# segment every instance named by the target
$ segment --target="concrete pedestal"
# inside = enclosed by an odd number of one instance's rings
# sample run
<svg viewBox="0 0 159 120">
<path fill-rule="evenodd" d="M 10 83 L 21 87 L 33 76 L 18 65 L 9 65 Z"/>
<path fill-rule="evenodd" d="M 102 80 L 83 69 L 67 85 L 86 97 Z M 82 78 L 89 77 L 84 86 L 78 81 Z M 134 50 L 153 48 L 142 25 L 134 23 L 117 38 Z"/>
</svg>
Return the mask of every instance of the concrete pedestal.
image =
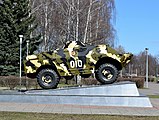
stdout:
<svg viewBox="0 0 159 120">
<path fill-rule="evenodd" d="M 14 92 L 13 94 L 9 93 L 8 94 L 2 93 L 0 95 L 0 102 L 9 102 L 28 103 L 47 104 L 64 104 L 79 105 L 83 105 L 102 106 L 115 106 L 134 107 L 152 107 L 151 103 L 148 97 L 140 95 L 136 86 L 135 83 L 127 82 L 126 83 L 120 82 L 122 83 L 117 83 L 109 85 L 93 86 L 80 87 L 70 88 L 59 89 L 49 90 L 32 90 L 24 92 Z"/>
</svg>

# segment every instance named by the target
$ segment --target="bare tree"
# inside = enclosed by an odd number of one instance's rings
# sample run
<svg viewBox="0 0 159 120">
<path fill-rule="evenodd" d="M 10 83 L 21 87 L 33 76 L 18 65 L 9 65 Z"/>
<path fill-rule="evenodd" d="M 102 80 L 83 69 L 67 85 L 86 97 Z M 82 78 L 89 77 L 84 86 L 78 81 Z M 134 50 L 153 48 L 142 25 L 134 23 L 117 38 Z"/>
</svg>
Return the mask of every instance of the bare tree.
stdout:
<svg viewBox="0 0 159 120">
<path fill-rule="evenodd" d="M 43 41 L 41 45 L 41 50 L 44 51 L 59 47 L 64 43 L 69 40 L 73 40 L 80 41 L 87 43 L 97 44 L 102 43 L 107 43 L 111 45 L 113 45 L 115 35 L 115 31 L 112 24 L 112 20 L 114 19 L 114 15 L 115 5 L 114 0 L 61 0 L 30 0 L 31 2 L 32 10 L 32 14 L 36 14 L 36 19 L 38 23 L 38 28 L 36 32 L 37 32 L 41 33 Z"/>
<path fill-rule="evenodd" d="M 119 46 L 115 48 L 120 54 L 121 54 L 125 53 L 125 50 L 123 46 L 119 45 Z"/>
<path fill-rule="evenodd" d="M 91 8 L 93 3 L 92 0 L 90 0 L 90 4 L 88 10 L 87 17 L 85 30 L 83 42 L 85 43 L 86 42 L 86 38 L 87 34 L 88 26 L 90 19 L 90 13 L 91 15 L 90 11 L 91 13 Z"/>
<path fill-rule="evenodd" d="M 132 74 L 137 72 L 137 75 L 140 76 L 145 76 L 146 74 L 146 55 L 144 50 L 142 53 L 141 51 L 138 55 L 134 55 L 132 60 L 129 66 L 126 67 L 126 72 Z M 157 68 L 155 68 L 159 65 L 158 64 L 156 57 L 151 55 L 152 54 L 148 55 L 149 61 L 148 59 L 149 63 L 149 69 L 148 67 L 149 72 L 149 75 L 156 76 Z"/>
</svg>

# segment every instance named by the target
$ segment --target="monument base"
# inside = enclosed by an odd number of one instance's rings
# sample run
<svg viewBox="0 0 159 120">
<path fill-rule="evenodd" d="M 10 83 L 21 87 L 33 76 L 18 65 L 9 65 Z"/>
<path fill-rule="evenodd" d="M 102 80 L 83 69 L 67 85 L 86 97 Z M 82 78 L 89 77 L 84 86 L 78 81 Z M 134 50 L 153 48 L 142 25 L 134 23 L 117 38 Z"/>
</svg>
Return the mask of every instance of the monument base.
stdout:
<svg viewBox="0 0 159 120">
<path fill-rule="evenodd" d="M 126 83 L 120 82 L 122 83 L 117 83 L 109 85 L 93 86 L 82 87 L 68 88 L 61 89 L 45 90 L 32 90 L 24 92 L 19 92 L 12 94 L 11 93 L 5 94 L 6 93 L 0 94 L 0 102 L 12 102 L 25 103 L 44 104 L 62 104 L 81 105 L 100 106 L 112 106 L 131 107 L 152 107 L 151 103 L 148 97 L 144 96 L 141 96 L 138 91 L 135 83 L 128 82 Z"/>
</svg>

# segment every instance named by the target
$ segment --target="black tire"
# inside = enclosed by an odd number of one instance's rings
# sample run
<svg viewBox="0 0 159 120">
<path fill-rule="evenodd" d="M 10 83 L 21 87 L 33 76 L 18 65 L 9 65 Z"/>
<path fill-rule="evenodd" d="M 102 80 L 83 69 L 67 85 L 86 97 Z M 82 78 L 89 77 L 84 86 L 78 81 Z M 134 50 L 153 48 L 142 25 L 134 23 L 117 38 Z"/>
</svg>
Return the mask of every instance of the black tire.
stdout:
<svg viewBox="0 0 159 120">
<path fill-rule="evenodd" d="M 104 64 L 100 65 L 95 74 L 96 78 L 100 83 L 105 84 L 110 84 L 115 82 L 118 76 L 118 72 L 119 73 L 117 69 L 114 65 L 110 64 Z"/>
<path fill-rule="evenodd" d="M 59 80 L 60 80 L 58 75 L 54 70 L 50 69 L 44 69 L 40 71 L 37 76 L 37 81 L 41 88 L 42 87 L 44 89 L 53 89 L 57 88 L 57 86 L 59 82 Z"/>
</svg>

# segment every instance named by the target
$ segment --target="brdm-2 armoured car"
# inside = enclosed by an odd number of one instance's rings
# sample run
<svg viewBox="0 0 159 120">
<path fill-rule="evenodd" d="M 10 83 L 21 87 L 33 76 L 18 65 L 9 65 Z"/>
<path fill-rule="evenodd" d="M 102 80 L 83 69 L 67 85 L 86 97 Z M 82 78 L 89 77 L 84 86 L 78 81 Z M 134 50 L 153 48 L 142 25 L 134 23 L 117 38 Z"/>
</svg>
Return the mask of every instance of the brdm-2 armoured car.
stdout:
<svg viewBox="0 0 159 120">
<path fill-rule="evenodd" d="M 26 73 L 28 77 L 33 78 L 37 78 L 37 80 L 39 84 L 42 88 L 47 89 L 56 88 L 58 84 L 61 77 L 65 77 L 66 79 L 71 78 L 76 75 L 80 75 L 80 76 L 85 78 L 90 76 L 93 73 L 95 73 L 95 76 L 98 81 L 103 84 L 110 84 L 116 81 L 117 78 L 120 70 L 127 64 L 129 63 L 132 57 L 132 54 L 128 53 L 122 54 L 120 54 L 115 50 L 108 45 L 103 44 L 95 46 L 87 45 L 84 44 L 78 41 L 68 41 L 63 48 L 54 50 L 55 51 L 49 52 L 43 52 L 39 54 L 35 55 L 31 55 L 27 56 L 25 61 L 24 62 L 25 73 Z"/>
</svg>

